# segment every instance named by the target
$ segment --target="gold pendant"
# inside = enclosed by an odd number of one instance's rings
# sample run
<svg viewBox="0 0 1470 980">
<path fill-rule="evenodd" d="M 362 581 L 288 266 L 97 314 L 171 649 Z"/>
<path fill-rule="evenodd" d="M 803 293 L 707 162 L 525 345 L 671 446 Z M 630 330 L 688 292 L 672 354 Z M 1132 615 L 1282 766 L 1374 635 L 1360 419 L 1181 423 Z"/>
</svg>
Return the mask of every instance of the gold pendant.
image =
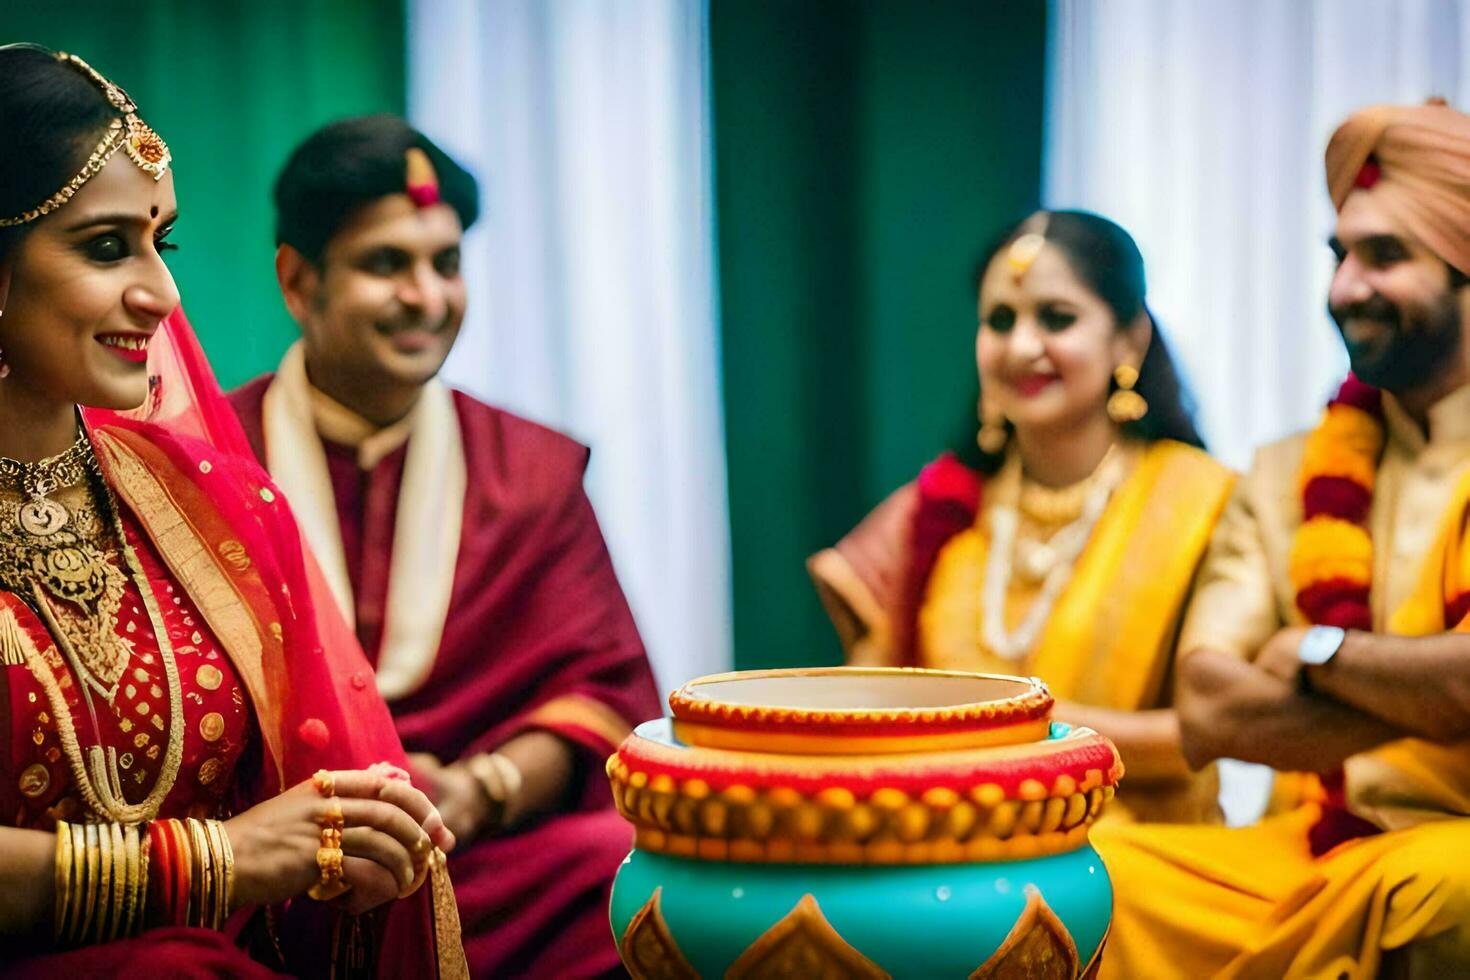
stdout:
<svg viewBox="0 0 1470 980">
<path fill-rule="evenodd" d="M 28 501 L 19 508 L 18 521 L 25 532 L 35 537 L 48 537 L 59 531 L 69 522 L 71 515 L 64 505 L 45 497 L 39 497 Z"/>
</svg>

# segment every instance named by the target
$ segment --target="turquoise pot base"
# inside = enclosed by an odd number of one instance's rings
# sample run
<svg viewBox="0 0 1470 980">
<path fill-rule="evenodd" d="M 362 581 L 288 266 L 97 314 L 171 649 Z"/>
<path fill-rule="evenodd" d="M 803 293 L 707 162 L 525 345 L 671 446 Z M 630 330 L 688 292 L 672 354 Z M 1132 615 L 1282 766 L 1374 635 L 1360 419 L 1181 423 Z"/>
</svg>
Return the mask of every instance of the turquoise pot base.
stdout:
<svg viewBox="0 0 1470 980">
<path fill-rule="evenodd" d="M 1034 887 L 1070 933 L 1082 964 L 1089 962 L 1106 935 L 1112 912 L 1112 888 L 1102 860 L 1090 845 L 1073 851 L 1030 860 L 909 866 L 837 866 L 705 862 L 634 850 L 623 862 L 612 890 L 610 917 L 614 938 L 620 942 L 631 920 L 661 886 L 660 910 L 674 941 L 687 961 L 704 977 L 721 978 L 733 962 L 810 893 L 824 916 L 844 941 L 895 978 L 967 977 L 1000 947 L 1027 906 L 1028 887 Z"/>
</svg>

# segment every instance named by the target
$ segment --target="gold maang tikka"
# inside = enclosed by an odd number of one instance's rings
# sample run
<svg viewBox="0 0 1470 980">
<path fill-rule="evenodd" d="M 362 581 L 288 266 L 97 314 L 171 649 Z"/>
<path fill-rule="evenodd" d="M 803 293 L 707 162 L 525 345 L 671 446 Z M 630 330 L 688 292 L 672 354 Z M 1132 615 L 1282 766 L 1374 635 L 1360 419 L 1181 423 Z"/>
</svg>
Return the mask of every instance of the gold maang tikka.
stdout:
<svg viewBox="0 0 1470 980">
<path fill-rule="evenodd" d="M 136 105 L 123 89 L 108 80 L 81 58 L 64 52 L 56 52 L 54 57 L 82 73 L 102 91 L 111 105 L 124 115 L 120 118 L 115 117 L 79 172 L 57 191 L 36 207 L 14 217 L 0 219 L 0 228 L 26 224 L 45 215 L 67 203 L 91 178 L 95 176 L 121 148 L 140 169 L 152 176 L 155 181 L 162 179 L 171 162 L 171 153 L 163 139 L 138 116 Z"/>
<path fill-rule="evenodd" d="M 1008 249 L 1006 257 L 1007 269 L 1014 283 L 1020 283 L 1046 244 L 1044 236 L 1038 233 L 1028 233 L 1015 240 Z"/>
<path fill-rule="evenodd" d="M 1024 223 L 1023 227 L 1029 226 L 1033 229 L 1017 237 L 1010 245 L 1006 252 L 1006 264 L 1008 272 L 1013 282 L 1019 285 L 1046 245 L 1045 233 L 1049 224 L 1049 214 L 1043 211 L 1038 213 Z"/>
</svg>

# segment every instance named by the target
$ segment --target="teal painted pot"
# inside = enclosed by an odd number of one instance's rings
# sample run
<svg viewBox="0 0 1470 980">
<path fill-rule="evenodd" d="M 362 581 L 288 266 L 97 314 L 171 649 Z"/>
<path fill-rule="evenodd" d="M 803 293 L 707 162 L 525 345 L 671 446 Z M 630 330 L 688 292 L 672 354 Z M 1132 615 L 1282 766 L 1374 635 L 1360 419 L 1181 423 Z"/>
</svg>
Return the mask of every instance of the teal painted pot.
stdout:
<svg viewBox="0 0 1470 980">
<path fill-rule="evenodd" d="M 811 894 L 828 924 L 858 953 L 897 980 L 909 978 L 967 977 L 997 953 L 1026 909 L 1033 888 L 1067 927 L 1083 965 L 1091 961 L 1101 948 L 1111 918 L 1112 892 L 1107 872 L 1095 850 L 1088 845 L 1071 852 L 1031 860 L 874 868 L 859 866 L 822 867 L 778 864 L 710 863 L 633 850 L 616 878 L 611 903 L 613 934 L 620 938 L 657 891 L 668 931 L 693 970 L 703 977 L 722 977 L 756 941 Z"/>
<path fill-rule="evenodd" d="M 743 977 L 956 977 L 1073 980 L 1095 976 L 1111 921 L 1112 891 L 1107 871 L 1086 836 L 1123 773 L 1115 748 L 1098 733 L 1051 722 L 1052 697 L 1037 679 L 907 669 L 827 668 L 737 673 L 691 681 L 669 698 L 675 717 L 641 724 L 607 763 L 615 801 L 636 832 L 636 846 L 620 868 L 612 894 L 609 922 L 629 972 L 638 978 Z"/>
</svg>

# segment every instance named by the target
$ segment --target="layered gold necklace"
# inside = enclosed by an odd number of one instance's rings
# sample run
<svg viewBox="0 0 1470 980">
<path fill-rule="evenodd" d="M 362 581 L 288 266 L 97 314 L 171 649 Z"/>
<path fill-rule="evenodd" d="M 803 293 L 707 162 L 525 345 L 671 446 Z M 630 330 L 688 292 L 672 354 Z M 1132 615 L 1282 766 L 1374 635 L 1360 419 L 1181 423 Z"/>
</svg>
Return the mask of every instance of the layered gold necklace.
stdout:
<svg viewBox="0 0 1470 980">
<path fill-rule="evenodd" d="M 1054 608 L 1112 495 L 1126 475 L 1127 467 L 1116 446 L 1110 447 L 1091 475 L 1078 483 L 1062 488 L 1048 488 L 1021 477 L 1013 497 L 993 502 L 989 509 L 990 542 L 981 594 L 981 643 L 997 656 L 1014 661 L 1024 660 L 1035 646 Z M 1006 628 L 1006 610 L 1014 573 L 1041 587 L 1014 631 Z M 1050 532 L 1039 538 L 1027 537 L 1021 533 L 1022 515 Z"/>
<path fill-rule="evenodd" d="M 0 585 L 28 602 L 48 627 L 74 673 L 82 680 L 81 694 L 96 727 L 91 691 L 96 690 L 111 703 L 133 651 L 131 641 L 117 635 L 117 622 L 128 575 L 133 579 L 157 642 L 167 684 L 169 708 L 168 741 L 159 775 L 145 799 L 130 805 L 124 796 L 115 746 L 80 746 L 64 697 L 41 665 L 38 675 L 55 712 L 60 737 L 83 801 L 98 819 L 127 823 L 152 820 L 173 786 L 183 755 L 182 692 L 167 628 L 140 561 L 126 539 L 118 507 L 85 432 L 72 447 L 57 456 L 30 465 L 0 456 Z"/>
<path fill-rule="evenodd" d="M 0 585 L 22 597 L 61 634 L 58 638 L 74 654 L 82 681 L 111 703 L 132 652 L 131 642 L 117 634 L 118 617 L 127 576 L 111 556 L 119 554 L 123 544 L 117 514 L 85 433 L 60 455 L 29 464 L 0 456 Z"/>
</svg>

